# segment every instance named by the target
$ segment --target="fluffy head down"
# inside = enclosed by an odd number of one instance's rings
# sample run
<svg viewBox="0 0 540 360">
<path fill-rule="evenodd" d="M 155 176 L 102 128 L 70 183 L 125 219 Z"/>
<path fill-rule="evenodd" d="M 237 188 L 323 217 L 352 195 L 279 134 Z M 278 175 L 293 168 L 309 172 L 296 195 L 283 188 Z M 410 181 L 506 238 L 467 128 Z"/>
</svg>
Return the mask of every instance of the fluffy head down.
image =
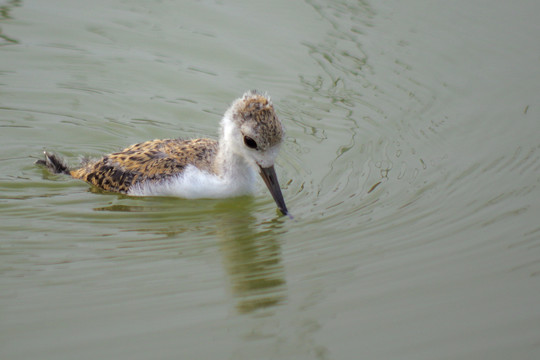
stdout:
<svg viewBox="0 0 540 360">
<path fill-rule="evenodd" d="M 275 112 L 273 105 L 269 96 L 262 94 L 255 90 L 247 91 L 241 98 L 234 101 L 226 115 L 233 121 L 243 136 L 247 136 L 256 142 L 258 151 L 265 151 L 281 143 L 284 136 L 284 129 Z"/>
<path fill-rule="evenodd" d="M 219 141 L 218 161 L 221 172 L 235 181 L 250 177 L 249 175 L 256 171 L 260 174 L 283 215 L 288 213 L 274 168 L 274 163 L 284 136 L 284 129 L 276 114 L 270 98 L 256 91 L 249 91 L 234 102 L 224 116 L 222 122 L 222 134 Z"/>
</svg>

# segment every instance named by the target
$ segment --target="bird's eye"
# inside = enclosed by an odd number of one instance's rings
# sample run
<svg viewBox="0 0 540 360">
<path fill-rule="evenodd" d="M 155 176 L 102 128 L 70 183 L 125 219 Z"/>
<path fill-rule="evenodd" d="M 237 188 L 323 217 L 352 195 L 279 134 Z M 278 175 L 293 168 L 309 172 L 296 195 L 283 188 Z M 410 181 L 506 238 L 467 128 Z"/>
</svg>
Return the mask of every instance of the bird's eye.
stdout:
<svg viewBox="0 0 540 360">
<path fill-rule="evenodd" d="M 248 136 L 244 136 L 244 142 L 247 147 L 253 149 L 257 149 L 258 146 L 256 142 L 252 138 Z"/>
</svg>

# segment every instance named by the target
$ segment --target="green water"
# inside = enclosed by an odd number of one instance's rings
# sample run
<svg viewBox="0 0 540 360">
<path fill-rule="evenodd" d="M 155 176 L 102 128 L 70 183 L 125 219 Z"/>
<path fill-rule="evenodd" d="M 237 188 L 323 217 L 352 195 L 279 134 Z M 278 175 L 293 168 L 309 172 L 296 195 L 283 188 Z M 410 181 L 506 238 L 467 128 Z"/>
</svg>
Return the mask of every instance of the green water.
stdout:
<svg viewBox="0 0 540 360">
<path fill-rule="evenodd" d="M 376 2 L 315 0 L 301 1 L 30 1 L 0 1 L 0 358 L 10 359 L 538 359 L 540 352 L 540 161 L 540 4 L 536 1 L 394 1 Z M 45 149 L 56 152 L 75 166 L 82 156 L 98 157 L 137 142 L 156 138 L 217 136 L 220 117 L 234 99 L 253 87 L 269 93 L 288 132 L 276 168 L 285 198 L 294 220 L 279 216 L 261 180 L 256 196 L 222 200 L 188 200 L 169 198 L 137 198 L 100 193 L 81 182 L 48 173 L 33 164 Z"/>
</svg>

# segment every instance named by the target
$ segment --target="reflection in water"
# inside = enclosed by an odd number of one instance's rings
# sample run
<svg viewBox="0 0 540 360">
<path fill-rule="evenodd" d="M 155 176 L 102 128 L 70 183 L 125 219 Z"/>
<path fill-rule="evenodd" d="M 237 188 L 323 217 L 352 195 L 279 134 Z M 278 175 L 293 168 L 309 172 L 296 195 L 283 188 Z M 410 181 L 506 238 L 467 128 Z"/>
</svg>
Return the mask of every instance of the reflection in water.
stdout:
<svg viewBox="0 0 540 360">
<path fill-rule="evenodd" d="M 11 12 L 14 7 L 21 6 L 22 2 L 21 0 L 10 0 L 4 5 L 0 5 L 0 21 L 6 20 L 8 19 L 12 19 Z M 18 44 L 18 41 L 10 37 L 4 33 L 0 26 L 0 46 L 4 45 L 13 44 Z"/>
<path fill-rule="evenodd" d="M 191 234 L 195 231 L 207 234 L 215 234 L 219 240 L 223 256 L 224 266 L 230 280 L 231 292 L 237 300 L 236 308 L 241 313 L 249 313 L 258 309 L 267 308 L 282 303 L 286 297 L 286 284 L 281 257 L 281 247 L 278 240 L 279 231 L 282 221 L 287 221 L 285 217 L 279 217 L 267 223 L 257 223 L 251 212 L 253 205 L 253 197 L 239 198 L 205 202 L 176 199 L 160 199 L 164 202 L 156 203 L 150 198 L 146 198 L 152 205 L 143 205 L 115 204 L 104 207 L 94 208 L 94 211 L 107 212 L 144 213 L 147 219 L 144 223 L 148 227 L 142 228 L 138 227 L 129 231 L 146 234 L 154 234 L 171 238 L 177 237 L 182 234 Z M 190 236 L 190 242 L 198 242 L 197 236 Z M 150 219 L 155 217 L 156 221 L 152 223 Z M 130 198 L 121 196 L 122 200 Z M 168 218 L 175 221 L 167 221 Z"/>
<path fill-rule="evenodd" d="M 162 210 L 162 209 L 158 207 L 136 206 L 117 204 L 115 204 L 110 206 L 95 208 L 92 210 L 97 211 L 101 211 L 122 212 L 140 212 L 157 211 Z"/>
<path fill-rule="evenodd" d="M 233 210 L 229 206 L 222 214 L 217 224 L 217 233 L 221 241 L 221 246 L 224 256 L 224 263 L 231 281 L 233 295 L 238 299 L 237 308 L 240 313 L 247 313 L 260 309 L 276 305 L 284 301 L 286 294 L 284 271 L 281 261 L 281 248 L 279 242 L 276 238 L 280 224 L 279 220 L 266 226 L 255 223 L 255 218 L 249 213 L 249 208 L 241 205 Z"/>
</svg>

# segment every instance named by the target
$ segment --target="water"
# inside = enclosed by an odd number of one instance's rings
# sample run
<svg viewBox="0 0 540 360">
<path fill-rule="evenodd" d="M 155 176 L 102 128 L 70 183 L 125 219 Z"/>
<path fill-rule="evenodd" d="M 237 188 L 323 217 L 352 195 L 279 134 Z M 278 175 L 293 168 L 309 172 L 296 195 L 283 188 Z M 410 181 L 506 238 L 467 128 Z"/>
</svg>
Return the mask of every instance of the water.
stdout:
<svg viewBox="0 0 540 360">
<path fill-rule="evenodd" d="M 0 352 L 2 359 L 149 359 L 344 359 L 359 358 L 382 359 L 537 359 L 540 353 L 540 226 L 537 219 L 540 212 L 540 82 L 539 3 L 535 1 L 373 2 L 341 1 L 272 2 L 14 1 L 0 1 L 0 255 Z M 134 198 L 96 192 L 84 183 L 47 173 L 33 164 L 45 149 L 55 151 L 75 166 L 80 156 L 97 156 L 152 138 L 217 136 L 219 118 L 233 99 L 252 87 L 270 92 L 288 135 L 276 167 L 293 220 L 279 216 L 262 182 L 257 196 L 223 200 L 189 200 L 166 198 Z"/>
</svg>

